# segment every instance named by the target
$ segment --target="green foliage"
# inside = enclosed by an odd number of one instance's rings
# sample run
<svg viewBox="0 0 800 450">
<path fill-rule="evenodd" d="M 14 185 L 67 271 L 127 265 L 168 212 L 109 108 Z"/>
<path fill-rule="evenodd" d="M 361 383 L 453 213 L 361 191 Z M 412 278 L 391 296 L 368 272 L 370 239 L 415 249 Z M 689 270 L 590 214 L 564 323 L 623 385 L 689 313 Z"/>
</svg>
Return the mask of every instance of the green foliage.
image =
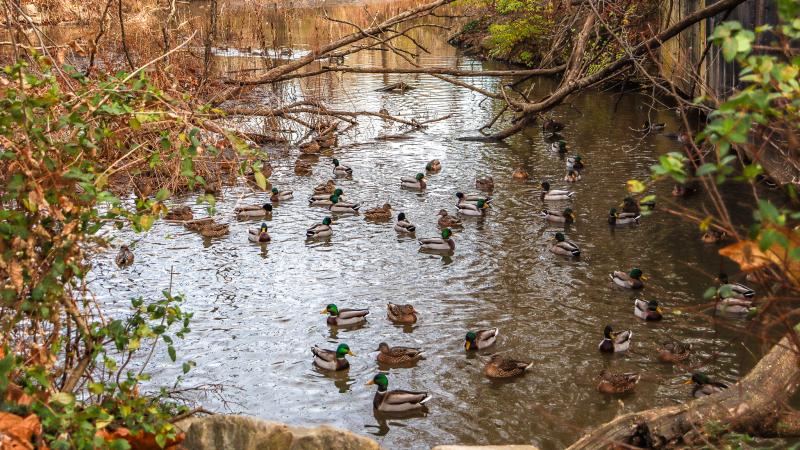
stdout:
<svg viewBox="0 0 800 450">
<path fill-rule="evenodd" d="M 480 24 L 480 21 L 476 19 L 468 22 L 462 27 L 462 33 L 469 33 L 473 32 L 477 30 Z"/>
</svg>

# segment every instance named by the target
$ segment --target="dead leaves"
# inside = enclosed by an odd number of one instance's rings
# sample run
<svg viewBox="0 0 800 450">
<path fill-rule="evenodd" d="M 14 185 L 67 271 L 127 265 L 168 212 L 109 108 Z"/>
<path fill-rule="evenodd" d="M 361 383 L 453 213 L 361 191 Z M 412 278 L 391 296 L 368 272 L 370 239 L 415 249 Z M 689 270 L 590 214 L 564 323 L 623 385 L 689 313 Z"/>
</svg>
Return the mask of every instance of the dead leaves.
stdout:
<svg viewBox="0 0 800 450">
<path fill-rule="evenodd" d="M 800 281 L 800 261 L 789 257 L 789 250 L 783 246 L 778 243 L 773 243 L 770 247 L 763 251 L 759 247 L 758 241 L 752 240 L 743 240 L 725 247 L 719 250 L 719 254 L 728 258 L 739 264 L 740 268 L 743 272 L 750 272 L 758 270 L 774 264 L 782 270 L 790 279 L 793 283 L 798 284 Z M 800 246 L 800 240 L 796 235 L 787 229 L 785 235 L 789 237 L 789 249 L 792 249 Z"/>
<path fill-rule="evenodd" d="M 30 450 L 34 449 L 34 438 L 38 441 L 41 436 L 42 430 L 41 422 L 37 416 L 32 414 L 24 418 L 16 415 L 4 412 L 0 412 L 0 448 L 11 450 Z M 38 448 L 43 448 L 39 445 Z"/>
</svg>

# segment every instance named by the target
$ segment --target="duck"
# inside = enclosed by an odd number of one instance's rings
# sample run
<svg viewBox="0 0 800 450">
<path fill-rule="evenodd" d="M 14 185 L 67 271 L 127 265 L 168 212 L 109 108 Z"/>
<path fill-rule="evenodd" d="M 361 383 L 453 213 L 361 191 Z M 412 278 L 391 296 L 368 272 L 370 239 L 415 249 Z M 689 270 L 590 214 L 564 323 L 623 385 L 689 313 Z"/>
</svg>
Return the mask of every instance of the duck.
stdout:
<svg viewBox="0 0 800 450">
<path fill-rule="evenodd" d="M 426 164 L 426 171 L 431 172 L 438 172 L 442 169 L 441 162 L 437 159 L 433 159 Z"/>
<path fill-rule="evenodd" d="M 440 228 L 451 228 L 462 227 L 462 223 L 460 219 L 450 215 L 446 209 L 441 209 L 437 215 L 438 218 L 437 223 Z"/>
<path fill-rule="evenodd" d="M 407 220 L 406 216 L 404 212 L 400 212 L 397 217 L 397 221 L 394 226 L 394 231 L 401 233 L 415 233 L 415 226 Z"/>
<path fill-rule="evenodd" d="M 473 193 L 465 194 L 461 192 L 458 192 L 455 194 L 458 200 L 457 199 L 457 204 L 464 203 L 468 203 L 477 204 L 478 200 L 483 200 L 487 204 L 491 204 L 493 198 L 477 193 Z"/>
<path fill-rule="evenodd" d="M 609 212 L 608 220 L 609 225 L 616 226 L 623 226 L 627 225 L 638 224 L 641 216 L 636 214 L 628 213 L 618 213 L 616 208 L 611 208 Z"/>
<path fill-rule="evenodd" d="M 580 256 L 581 252 L 579 247 L 570 241 L 566 241 L 563 233 L 557 232 L 555 235 L 556 243 L 550 247 L 550 251 L 556 254 L 566 256 L 571 256 L 576 257 Z"/>
<path fill-rule="evenodd" d="M 512 178 L 522 180 L 530 178 L 528 172 L 521 168 L 516 168 L 512 174 Z"/>
<path fill-rule="evenodd" d="M 482 350 L 491 346 L 496 342 L 497 337 L 499 334 L 499 328 L 494 328 L 490 329 L 485 329 L 474 331 L 469 331 L 466 333 L 464 345 L 466 351 L 475 350 Z"/>
<path fill-rule="evenodd" d="M 735 297 L 722 298 L 718 296 L 715 307 L 719 312 L 727 314 L 740 315 L 748 314 L 754 306 L 754 302 L 752 299 Z"/>
<path fill-rule="evenodd" d="M 700 183 L 696 180 L 690 180 L 686 182 L 679 184 L 674 184 L 671 194 L 674 197 L 688 197 L 692 195 L 697 193 L 700 189 Z"/>
<path fill-rule="evenodd" d="M 584 164 L 581 156 L 576 154 L 575 156 L 571 156 L 566 159 L 566 166 L 567 170 L 573 170 L 580 171 L 584 169 Z"/>
<path fill-rule="evenodd" d="M 566 208 L 561 212 L 551 211 L 546 209 L 541 212 L 542 217 L 551 222 L 559 223 L 563 223 L 567 225 L 574 223 L 575 219 L 575 215 L 571 208 Z"/>
<path fill-rule="evenodd" d="M 507 378 L 520 376 L 532 368 L 534 363 L 533 361 L 523 361 L 504 357 L 500 355 L 493 355 L 484 368 L 484 374 L 490 378 Z"/>
<path fill-rule="evenodd" d="M 701 372 L 694 372 L 689 380 L 685 381 L 684 384 L 694 384 L 694 387 L 692 391 L 692 396 L 695 398 L 700 398 L 718 393 L 728 388 L 727 384 L 720 382 L 711 380 L 709 376 Z"/>
<path fill-rule="evenodd" d="M 493 177 L 489 176 L 477 178 L 475 184 L 477 189 L 484 191 L 492 191 L 494 188 L 494 184 Z"/>
<path fill-rule="evenodd" d="M 382 412 L 402 412 L 411 411 L 424 408 L 426 403 L 432 398 L 427 392 L 418 392 L 402 390 L 396 390 L 388 391 L 388 377 L 383 373 L 377 373 L 366 385 L 377 385 L 378 389 L 373 400 L 373 409 Z"/>
<path fill-rule="evenodd" d="M 692 344 L 684 344 L 680 342 L 673 341 L 671 342 L 664 342 L 658 349 L 658 357 L 660 361 L 674 363 L 680 362 L 685 360 L 690 356 L 692 348 Z"/>
<path fill-rule="evenodd" d="M 262 205 L 248 205 L 237 207 L 234 210 L 237 220 L 262 219 L 268 219 L 272 217 L 273 204 L 265 203 Z"/>
<path fill-rule="evenodd" d="M 328 314 L 327 320 L 327 324 L 333 326 L 347 326 L 359 324 L 366 321 L 366 317 L 369 313 L 369 309 L 338 309 L 337 305 L 333 304 L 328 304 L 325 309 L 321 311 L 321 314 Z"/>
<path fill-rule="evenodd" d="M 550 144 L 550 151 L 560 153 L 566 153 L 567 149 L 565 140 L 559 140 Z"/>
<path fill-rule="evenodd" d="M 406 304 L 398 305 L 400 304 L 387 303 L 387 315 L 390 321 L 401 324 L 414 324 L 418 319 L 416 310 L 412 305 Z"/>
<path fill-rule="evenodd" d="M 475 204 L 467 202 L 460 202 L 455 205 L 459 213 L 467 216 L 485 216 L 488 205 L 484 199 L 479 199 Z"/>
<path fill-rule="evenodd" d="M 455 243 L 451 237 L 452 231 L 448 228 L 443 228 L 441 232 L 441 237 L 431 238 L 425 238 L 419 239 L 420 249 L 426 251 L 434 251 L 439 252 L 443 251 L 450 252 L 454 252 L 455 248 Z"/>
<path fill-rule="evenodd" d="M 642 270 L 638 268 L 633 268 L 630 272 L 626 273 L 622 271 L 614 271 L 610 276 L 614 283 L 621 287 L 629 289 L 640 289 L 644 287 L 643 280 L 644 279 Z"/>
<path fill-rule="evenodd" d="M 600 343 L 598 347 L 599 351 L 611 353 L 616 352 L 623 352 L 628 350 L 632 336 L 632 331 L 614 332 L 610 325 L 606 325 L 604 332 L 604 338 Z"/>
<path fill-rule="evenodd" d="M 199 231 L 200 234 L 205 237 L 220 237 L 229 234 L 229 225 L 227 224 L 211 223 L 201 228 Z"/>
<path fill-rule="evenodd" d="M 607 394 L 621 394 L 633 390 L 640 379 L 640 374 L 636 373 L 617 373 L 604 370 L 599 374 L 599 382 L 597 388 L 599 392 Z"/>
<path fill-rule="evenodd" d="M 564 181 L 571 182 L 573 183 L 581 180 L 581 176 L 579 172 L 575 170 L 568 170 L 564 178 Z"/>
<path fill-rule="evenodd" d="M 376 351 L 380 352 L 376 356 L 376 360 L 380 363 L 388 365 L 406 364 L 417 361 L 421 358 L 423 353 L 421 350 L 414 348 L 397 346 L 391 347 L 385 342 L 381 342 Z"/>
<path fill-rule="evenodd" d="M 317 224 L 306 230 L 307 237 L 313 238 L 328 237 L 332 235 L 331 221 L 331 217 L 325 217 L 320 224 Z"/>
<path fill-rule="evenodd" d="M 312 195 L 309 199 L 309 206 L 322 206 L 329 207 L 333 204 L 332 199 L 333 196 L 338 196 L 340 203 L 345 201 L 342 189 L 336 188 L 332 195 L 324 194 L 316 194 Z"/>
<path fill-rule="evenodd" d="M 745 298 L 749 299 L 755 297 L 755 291 L 747 286 L 740 283 L 730 283 L 727 273 L 720 273 L 717 280 L 719 284 L 718 293 L 722 298 Z"/>
<path fill-rule="evenodd" d="M 345 214 L 343 213 L 357 214 L 359 209 L 360 205 L 356 203 L 346 203 L 340 200 L 340 197 L 334 194 L 330 198 L 331 203 L 329 207 L 331 212 L 340 213 Z"/>
<path fill-rule="evenodd" d="M 719 243 L 723 241 L 727 238 L 727 232 L 712 229 L 708 229 L 701 237 L 702 242 L 708 244 L 712 244 Z"/>
<path fill-rule="evenodd" d="M 313 168 L 310 162 L 300 158 L 298 158 L 295 163 L 294 170 L 295 174 L 299 176 L 309 176 L 313 174 Z"/>
<path fill-rule="evenodd" d="M 645 302 L 644 300 L 636 299 L 634 301 L 634 313 L 636 317 L 646 321 L 660 321 L 663 317 L 663 312 L 660 307 L 658 301 L 652 300 Z"/>
<path fill-rule="evenodd" d="M 329 179 L 327 182 L 319 184 L 320 185 L 315 186 L 313 194 L 316 195 L 323 194 L 327 194 L 329 195 L 333 193 L 336 188 L 335 180 Z"/>
<path fill-rule="evenodd" d="M 338 159 L 334 158 L 332 161 L 334 167 L 333 170 L 334 175 L 338 177 L 344 177 L 351 176 L 353 172 L 351 168 L 347 166 L 341 165 Z"/>
<path fill-rule="evenodd" d="M 549 118 L 544 121 L 542 125 L 542 129 L 544 132 L 555 133 L 562 131 L 565 127 L 564 124 L 556 121 L 551 118 Z"/>
<path fill-rule="evenodd" d="M 253 242 L 264 243 L 268 242 L 272 239 L 268 233 L 267 224 L 263 222 L 259 228 L 252 228 L 248 230 L 248 237 L 249 241 Z"/>
<path fill-rule="evenodd" d="M 389 220 L 392 215 L 391 206 L 389 203 L 385 203 L 382 207 L 378 207 L 366 210 L 364 213 L 365 219 L 376 220 Z"/>
<path fill-rule="evenodd" d="M 311 349 L 314 356 L 314 364 L 323 369 L 331 371 L 339 371 L 348 369 L 350 367 L 349 363 L 345 357 L 347 355 L 356 356 L 344 342 L 338 345 L 337 350 L 331 350 L 323 349 L 318 346 L 312 347 Z"/>
<path fill-rule="evenodd" d="M 193 220 L 193 212 L 189 206 L 184 205 L 178 207 L 172 208 L 165 214 L 164 219 L 168 220 L 183 221 Z"/>
<path fill-rule="evenodd" d="M 427 186 L 424 174 L 419 173 L 412 177 L 401 177 L 401 187 L 408 189 L 419 190 L 424 190 Z"/>
<path fill-rule="evenodd" d="M 271 193 L 270 200 L 274 203 L 282 201 L 286 201 L 292 199 L 293 195 L 292 191 L 280 191 L 276 188 L 272 188 Z"/>
<path fill-rule="evenodd" d="M 127 245 L 122 245 L 118 253 L 115 258 L 116 264 L 121 268 L 127 267 L 133 264 L 134 260 L 134 254 Z"/>
<path fill-rule="evenodd" d="M 545 181 L 541 183 L 542 191 L 539 198 L 543 201 L 556 201 L 571 200 L 574 195 L 574 192 L 567 190 L 551 189 L 549 182 Z"/>
<path fill-rule="evenodd" d="M 652 125 L 649 121 L 645 121 L 640 130 L 640 131 L 644 132 L 657 131 L 663 130 L 665 127 L 665 123 L 652 123 Z"/>
</svg>

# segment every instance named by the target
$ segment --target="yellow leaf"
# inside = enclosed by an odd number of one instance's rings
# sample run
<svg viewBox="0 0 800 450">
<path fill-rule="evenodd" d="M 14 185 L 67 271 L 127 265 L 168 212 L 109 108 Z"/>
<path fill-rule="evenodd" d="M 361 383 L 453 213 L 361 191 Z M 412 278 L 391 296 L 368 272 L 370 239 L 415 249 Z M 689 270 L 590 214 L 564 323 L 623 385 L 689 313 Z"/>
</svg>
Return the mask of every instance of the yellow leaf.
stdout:
<svg viewBox="0 0 800 450">
<path fill-rule="evenodd" d="M 707 216 L 699 225 L 700 231 L 704 232 L 708 231 L 709 227 L 713 221 L 713 217 L 711 216 Z"/>
<path fill-rule="evenodd" d="M 261 171 L 256 171 L 254 174 L 255 180 L 257 184 L 262 190 L 266 190 L 267 186 L 267 182 L 266 178 Z"/>
<path fill-rule="evenodd" d="M 140 224 L 143 230 L 145 231 L 149 230 L 152 226 L 155 220 L 155 216 L 149 215 L 142 215 L 140 219 Z"/>
<path fill-rule="evenodd" d="M 627 190 L 631 193 L 636 194 L 643 192 L 646 188 L 646 186 L 641 182 L 637 180 L 628 180 L 626 183 Z"/>
</svg>

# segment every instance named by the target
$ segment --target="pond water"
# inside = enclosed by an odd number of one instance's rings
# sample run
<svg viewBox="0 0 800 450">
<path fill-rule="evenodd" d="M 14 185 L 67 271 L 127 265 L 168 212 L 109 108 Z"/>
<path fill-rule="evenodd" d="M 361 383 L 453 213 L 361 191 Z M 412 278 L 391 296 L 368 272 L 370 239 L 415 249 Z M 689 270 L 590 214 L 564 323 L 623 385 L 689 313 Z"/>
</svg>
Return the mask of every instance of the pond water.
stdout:
<svg viewBox="0 0 800 450">
<path fill-rule="evenodd" d="M 501 143 L 465 142 L 456 138 L 472 135 L 493 117 L 501 105 L 476 93 L 425 75 L 347 74 L 291 81 L 272 90 L 288 100 L 315 96 L 334 109 L 377 111 L 385 107 L 391 114 L 421 120 L 450 116 L 400 140 L 375 140 L 378 135 L 396 132 L 396 126 L 378 119 L 360 118 L 359 125 L 341 137 L 333 155 L 354 170 L 352 180 L 337 181 L 348 197 L 368 208 L 390 202 L 395 213 L 404 211 L 417 228 L 416 237 L 437 236 L 436 213 L 444 207 L 454 214 L 455 192 L 474 191 L 475 176 L 494 176 L 493 204 L 485 219 L 464 219 L 464 229 L 455 233 L 456 251 L 450 258 L 420 253 L 415 238 L 398 236 L 390 222 L 375 223 L 358 216 L 335 216 L 330 240 L 306 242 L 304 230 L 327 215 L 323 209 L 309 207 L 306 199 L 315 185 L 332 177 L 331 156 L 320 156 L 311 177 L 295 176 L 293 166 L 298 149 L 274 149 L 272 185 L 295 193 L 295 199 L 276 205 L 269 227 L 273 242 L 263 246 L 248 243 L 247 230 L 258 222 L 236 222 L 231 211 L 239 204 L 263 203 L 267 197 L 244 184 L 226 188 L 218 198 L 216 218 L 231 224 L 229 236 L 207 240 L 174 224 L 159 222 L 147 234 L 118 233 L 115 243 L 135 242 L 136 263 L 124 270 L 113 265 L 113 251 L 98 259 L 92 287 L 100 300 L 123 312 L 132 297 L 155 298 L 168 287 L 172 267 L 172 292 L 185 295 L 185 309 L 194 313 L 191 334 L 177 344 L 178 365 L 164 357 L 155 361 L 155 382 L 173 380 L 185 359 L 198 363 L 188 376 L 188 384 L 224 383 L 230 411 L 301 425 L 330 424 L 373 437 L 386 448 L 425 448 L 438 444 L 532 443 L 546 449 L 565 447 L 587 430 L 622 413 L 688 400 L 685 370 L 656 362 L 654 346 L 671 338 L 694 344 L 696 351 L 691 363 L 723 380 L 734 381 L 754 363 L 743 334 L 728 321 L 714 322 L 696 313 L 713 275 L 723 269 L 734 272 L 717 254 L 718 247 L 701 243 L 698 228 L 662 211 L 644 218 L 639 227 L 610 229 L 605 216 L 626 195 L 625 181 L 646 178 L 659 155 L 680 149 L 676 142 L 660 134 L 645 136 L 632 130 L 648 118 L 677 131 L 676 116 L 644 95 L 594 91 L 571 99 L 552 114 L 567 125 L 563 133 L 571 153 L 581 153 L 587 165 L 582 181 L 565 187 L 563 159 L 550 151 L 537 125 Z M 385 418 L 372 413 L 373 387 L 364 385 L 378 370 L 374 351 L 379 342 L 423 348 L 427 357 L 412 368 L 391 369 L 389 388 L 426 390 L 433 396 L 426 414 L 405 418 Z M 565 259 L 547 251 L 559 227 L 549 225 L 538 215 L 544 206 L 538 196 L 542 179 L 575 191 L 576 222 L 566 233 L 584 251 L 579 260 Z M 264 39 L 304 51 L 324 40 L 318 8 L 263 13 L 286 29 Z M 431 53 L 417 57 L 419 64 L 477 70 L 496 66 L 468 57 L 446 44 L 443 31 L 420 29 L 416 36 Z M 483 376 L 483 365 L 494 352 L 535 361 L 527 376 L 497 384 Z M 331 376 L 314 368 L 310 346 L 333 348 L 344 341 L 356 353 L 347 372 Z M 622 398 L 597 393 L 595 376 L 604 368 L 643 373 L 636 391 Z M 241 35 L 272 33 L 266 24 L 254 32 L 246 5 L 225 10 L 222 22 L 234 48 L 256 45 Z M 329 328 L 319 311 L 327 304 L 370 310 L 366 326 L 351 330 Z M 608 357 L 596 351 L 605 325 L 634 330 L 632 351 Z M 465 355 L 462 342 L 466 330 L 499 326 L 498 344 L 475 355 Z M 400 189 L 399 176 L 414 176 L 434 157 L 442 161 L 443 171 L 429 176 L 429 188 L 421 194 Z M 624 291 L 610 283 L 609 273 L 638 266 L 650 277 L 643 292 Z M 632 313 L 633 298 L 658 299 L 669 312 L 661 323 L 642 323 Z M 412 327 L 395 326 L 387 320 L 385 304 L 389 301 L 415 304 L 421 319 Z M 370 67 L 401 64 L 395 56 L 373 51 L 347 57 L 345 65 Z M 259 58 L 222 56 L 215 61 L 217 71 L 239 70 L 264 64 Z M 363 4 L 329 7 L 331 17 L 352 17 L 364 13 Z M 404 94 L 379 93 L 374 90 L 400 80 L 416 88 Z M 494 91 L 511 79 L 475 77 L 467 81 Z M 544 95 L 557 81 L 545 78 L 533 79 L 532 98 Z M 512 180 L 511 172 L 521 166 L 532 175 L 529 181 Z M 267 101 L 268 87 L 248 95 L 247 102 Z M 190 197 L 175 200 L 190 205 L 200 217 L 205 209 Z M 661 201 L 670 200 L 668 185 L 656 189 Z M 205 407 L 224 409 L 217 399 L 207 398 Z M 203 14 L 203 6 L 195 4 L 186 14 Z M 700 196 L 682 203 L 700 206 Z"/>
</svg>

